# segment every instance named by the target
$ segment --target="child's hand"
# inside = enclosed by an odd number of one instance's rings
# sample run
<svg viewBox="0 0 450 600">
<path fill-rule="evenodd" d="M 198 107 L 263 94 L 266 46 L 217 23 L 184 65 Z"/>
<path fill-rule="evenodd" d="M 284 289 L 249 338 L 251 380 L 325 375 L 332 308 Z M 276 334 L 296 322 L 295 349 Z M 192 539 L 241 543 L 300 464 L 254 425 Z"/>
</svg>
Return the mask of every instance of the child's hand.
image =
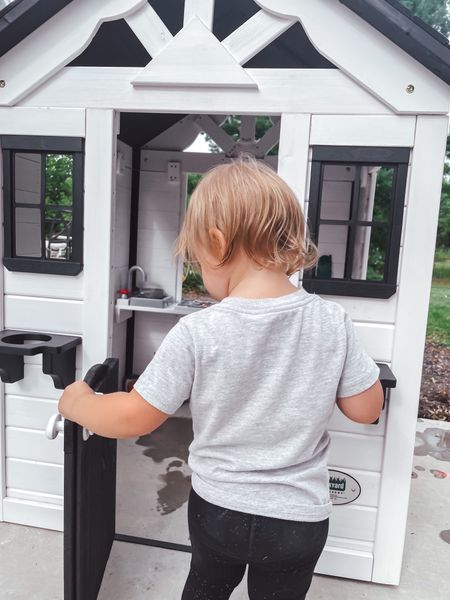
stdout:
<svg viewBox="0 0 450 600">
<path fill-rule="evenodd" d="M 73 408 L 78 398 L 83 395 L 92 394 L 95 396 L 95 393 L 89 385 L 82 381 L 76 381 L 66 387 L 59 401 L 58 407 L 58 411 L 61 415 L 70 420 L 73 420 Z"/>
</svg>

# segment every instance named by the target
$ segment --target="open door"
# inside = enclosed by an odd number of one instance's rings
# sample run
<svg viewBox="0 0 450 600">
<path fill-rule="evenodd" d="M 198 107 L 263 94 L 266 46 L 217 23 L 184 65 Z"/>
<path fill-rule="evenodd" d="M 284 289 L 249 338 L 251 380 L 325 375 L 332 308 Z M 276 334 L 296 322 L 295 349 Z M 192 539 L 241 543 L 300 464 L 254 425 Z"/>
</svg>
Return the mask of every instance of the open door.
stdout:
<svg viewBox="0 0 450 600">
<path fill-rule="evenodd" d="M 65 419 L 64 424 L 64 600 L 96 600 L 115 535 L 116 483 L 116 464 L 117 440 L 89 434 L 87 430 L 75 423 Z M 102 364 L 98 364 L 91 368 L 86 375 L 85 380 L 95 391 L 106 393 L 115 392 L 118 388 L 118 360 L 109 358 Z"/>
</svg>

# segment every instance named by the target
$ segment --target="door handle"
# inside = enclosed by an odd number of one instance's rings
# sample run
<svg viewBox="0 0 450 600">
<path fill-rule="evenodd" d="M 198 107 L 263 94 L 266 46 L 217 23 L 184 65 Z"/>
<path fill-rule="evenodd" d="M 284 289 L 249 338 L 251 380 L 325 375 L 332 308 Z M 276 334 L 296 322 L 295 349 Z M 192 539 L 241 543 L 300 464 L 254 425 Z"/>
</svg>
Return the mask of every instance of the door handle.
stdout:
<svg viewBox="0 0 450 600">
<path fill-rule="evenodd" d="M 64 421 L 62 415 L 57 413 L 50 417 L 49 421 L 48 421 L 45 433 L 46 437 L 51 440 L 55 439 L 59 433 L 64 431 Z"/>
<path fill-rule="evenodd" d="M 115 390 L 109 389 L 111 386 L 116 389 L 118 388 L 109 380 L 112 372 L 117 373 L 117 367 L 118 363 L 117 359 L 108 358 L 103 363 L 97 364 L 90 368 L 84 377 L 84 381 L 96 392 L 110 392 Z M 61 414 L 57 413 L 50 417 L 45 432 L 46 437 L 51 440 L 55 439 L 60 432 L 64 432 L 64 419 Z M 85 427 L 83 427 L 82 434 L 83 441 L 87 441 L 93 433 Z"/>
<path fill-rule="evenodd" d="M 50 417 L 45 430 L 45 435 L 48 439 L 52 440 L 56 438 L 60 432 L 64 433 L 64 418 L 61 414 L 57 413 Z M 82 437 L 85 442 L 93 433 L 85 427 L 83 427 Z"/>
</svg>

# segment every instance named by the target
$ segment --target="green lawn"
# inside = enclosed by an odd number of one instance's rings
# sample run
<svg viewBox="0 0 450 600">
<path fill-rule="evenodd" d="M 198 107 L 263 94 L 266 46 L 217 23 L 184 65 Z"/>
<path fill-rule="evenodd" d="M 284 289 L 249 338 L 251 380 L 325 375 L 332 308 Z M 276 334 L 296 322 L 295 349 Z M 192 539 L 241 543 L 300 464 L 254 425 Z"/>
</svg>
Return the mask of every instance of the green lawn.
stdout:
<svg viewBox="0 0 450 600">
<path fill-rule="evenodd" d="M 435 255 L 434 267 L 433 272 L 433 279 L 450 279 L 450 249 L 437 249 Z"/>
<path fill-rule="evenodd" d="M 427 328 L 427 335 L 432 341 L 450 346 L 450 279 L 433 279 L 430 300 Z"/>
</svg>

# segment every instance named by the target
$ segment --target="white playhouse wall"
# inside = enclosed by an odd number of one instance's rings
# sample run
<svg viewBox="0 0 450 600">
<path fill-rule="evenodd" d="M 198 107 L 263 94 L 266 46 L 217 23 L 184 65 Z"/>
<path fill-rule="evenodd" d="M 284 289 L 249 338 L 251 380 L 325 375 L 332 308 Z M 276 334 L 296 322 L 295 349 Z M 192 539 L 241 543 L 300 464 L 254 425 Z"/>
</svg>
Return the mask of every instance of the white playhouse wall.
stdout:
<svg viewBox="0 0 450 600">
<path fill-rule="evenodd" d="M 62 390 L 56 389 L 50 376 L 42 374 L 42 355 L 25 357 L 24 379 L 13 384 L 2 384 L 1 401 L 5 408 L 1 425 L 5 443 L 0 445 L 3 509 L 2 520 L 9 522 L 29 525 L 63 531 L 63 494 L 64 436 L 61 432 L 54 441 L 47 439 L 44 433 L 49 417 L 58 412 L 57 406 Z M 77 347 L 76 362 L 76 379 L 80 378 L 94 362 L 102 362 L 107 354 L 92 360 L 83 358 L 87 335 L 92 332 L 92 323 L 96 317 L 95 306 L 90 311 L 86 301 L 87 295 L 85 270 L 76 276 L 68 276 L 14 272 L 2 267 L 0 279 L 2 284 L 3 328 L 82 336 L 84 344 Z M 112 205 L 114 215 L 112 264 L 114 281 L 117 288 L 124 284 L 124 274 L 128 267 L 131 173 L 131 148 L 118 141 L 119 148 L 123 155 L 122 170 L 117 175 L 117 211 L 114 193 Z M 98 242 L 95 222 L 85 220 L 84 263 L 95 263 Z M 125 346 L 125 323 L 115 326 L 113 341 L 114 355 L 121 358 L 123 373 Z M 80 111 L 76 132 L 69 129 L 73 136 L 85 137 L 84 111 Z M 55 135 L 64 135 L 64 120 L 60 120 L 60 130 L 51 131 Z M 114 156 L 109 156 L 110 170 L 114 172 L 111 166 Z"/>
</svg>

